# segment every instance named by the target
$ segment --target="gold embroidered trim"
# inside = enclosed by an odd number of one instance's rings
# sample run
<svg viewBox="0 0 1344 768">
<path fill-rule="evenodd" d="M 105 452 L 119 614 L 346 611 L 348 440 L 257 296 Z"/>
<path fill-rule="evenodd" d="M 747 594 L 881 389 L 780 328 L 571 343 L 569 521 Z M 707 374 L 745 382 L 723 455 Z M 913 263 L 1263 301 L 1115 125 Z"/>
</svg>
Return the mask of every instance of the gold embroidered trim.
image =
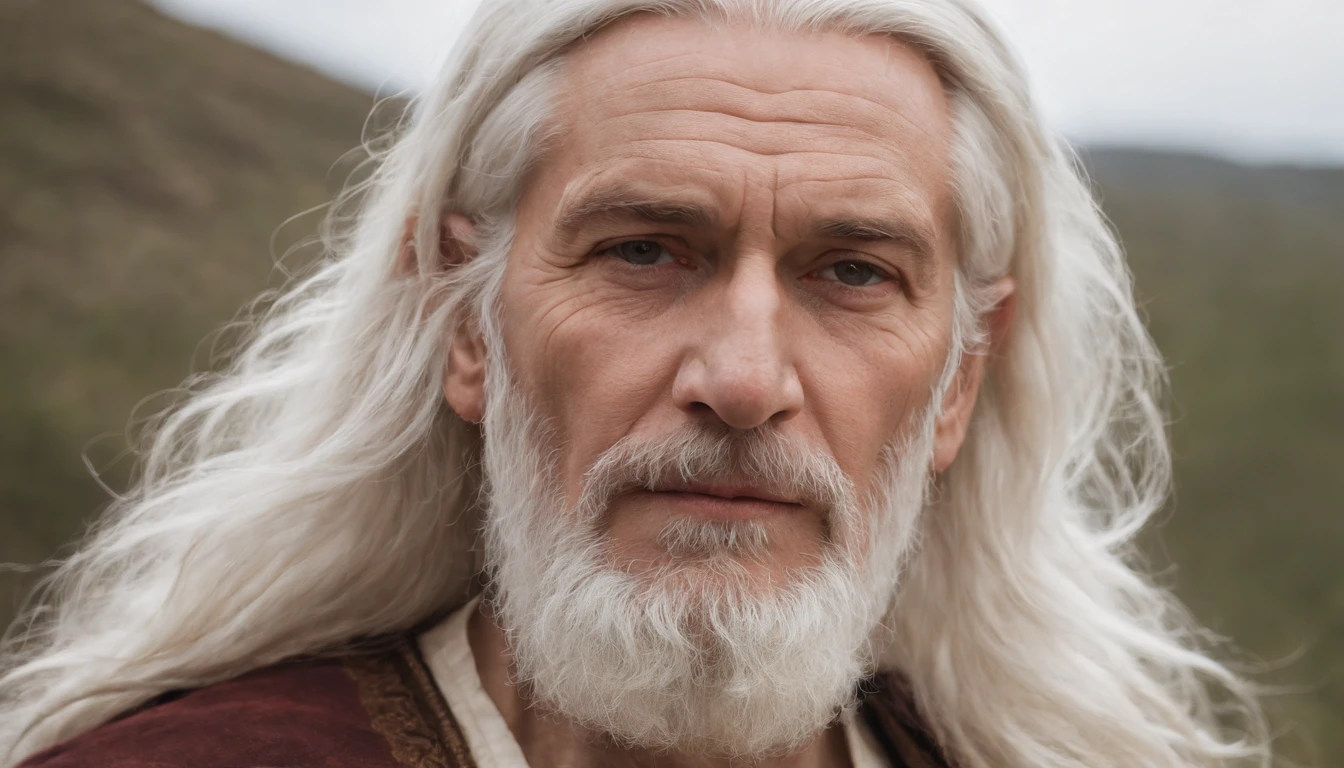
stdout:
<svg viewBox="0 0 1344 768">
<path fill-rule="evenodd" d="M 357 685 L 360 700 L 370 718 L 372 727 L 388 742 L 395 760 L 406 768 L 477 768 L 462 733 L 411 638 L 402 638 L 395 649 L 377 655 L 351 656 L 344 660 L 344 667 Z M 878 688 L 865 696 L 860 709 L 893 763 L 904 768 L 947 768 L 951 766 L 911 703 L 899 676 L 883 675 L 874 680 Z"/>
<path fill-rule="evenodd" d="M 421 698 L 434 718 L 441 739 L 463 768 L 475 768 L 475 763 L 460 727 L 447 704 L 418 648 L 414 640 L 403 640 L 399 650 L 409 676 L 409 683 L 417 688 Z"/>
<path fill-rule="evenodd" d="M 389 744 L 393 758 L 404 768 L 476 768 L 457 726 L 431 679 L 420 679 L 426 672 L 409 642 L 403 639 L 397 649 L 374 655 L 347 657 L 343 666 L 356 684 L 361 702 L 370 718 L 371 725 Z"/>
</svg>

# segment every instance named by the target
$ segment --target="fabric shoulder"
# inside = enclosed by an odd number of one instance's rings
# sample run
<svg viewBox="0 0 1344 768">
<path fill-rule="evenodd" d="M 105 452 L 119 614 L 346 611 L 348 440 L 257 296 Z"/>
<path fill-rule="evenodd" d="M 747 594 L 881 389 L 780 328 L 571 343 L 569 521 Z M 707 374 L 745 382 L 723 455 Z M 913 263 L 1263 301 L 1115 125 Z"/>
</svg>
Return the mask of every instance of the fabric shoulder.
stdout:
<svg viewBox="0 0 1344 768">
<path fill-rule="evenodd" d="M 231 680 L 171 697 L 126 715 L 28 758 L 19 768 L 256 768 L 263 765 L 307 768 L 475 768 L 460 732 L 411 641 L 396 637 L 390 649 L 377 653 L 288 662 L 263 668 Z"/>
<path fill-rule="evenodd" d="M 904 676 L 896 672 L 881 672 L 870 679 L 864 686 L 859 712 L 894 768 L 955 768 L 955 764 L 948 759 L 918 709 Z"/>
</svg>

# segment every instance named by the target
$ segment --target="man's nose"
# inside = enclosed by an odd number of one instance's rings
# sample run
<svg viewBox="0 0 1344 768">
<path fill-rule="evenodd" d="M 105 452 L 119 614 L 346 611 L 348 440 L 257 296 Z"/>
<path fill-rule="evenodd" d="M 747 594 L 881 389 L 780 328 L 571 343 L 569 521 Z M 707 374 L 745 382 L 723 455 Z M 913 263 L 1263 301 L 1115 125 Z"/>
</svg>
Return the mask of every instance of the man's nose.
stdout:
<svg viewBox="0 0 1344 768">
<path fill-rule="evenodd" d="M 699 418 L 716 418 L 731 428 L 744 430 L 788 419 L 800 412 L 803 405 L 803 390 L 791 353 L 792 346 L 785 327 L 786 296 L 771 261 L 735 269 L 724 289 L 706 298 L 714 305 L 692 323 L 696 336 L 674 383 L 673 396 L 677 406 Z"/>
</svg>

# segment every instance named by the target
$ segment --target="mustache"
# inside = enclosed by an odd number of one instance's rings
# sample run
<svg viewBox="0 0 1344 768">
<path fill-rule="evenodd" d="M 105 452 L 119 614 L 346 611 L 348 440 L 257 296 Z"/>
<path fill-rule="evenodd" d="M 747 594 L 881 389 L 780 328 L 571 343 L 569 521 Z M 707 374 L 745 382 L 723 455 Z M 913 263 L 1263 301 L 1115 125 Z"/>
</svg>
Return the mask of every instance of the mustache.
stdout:
<svg viewBox="0 0 1344 768">
<path fill-rule="evenodd" d="M 640 438 L 626 436 L 606 450 L 585 474 L 579 505 L 581 516 L 595 521 L 617 495 L 636 490 L 655 491 L 681 487 L 688 483 L 749 485 L 763 488 L 808 506 L 829 511 L 853 503 L 855 487 L 828 452 L 781 433 L 777 427 L 761 427 L 744 431 L 702 422 L 691 422 L 661 436 Z"/>
</svg>

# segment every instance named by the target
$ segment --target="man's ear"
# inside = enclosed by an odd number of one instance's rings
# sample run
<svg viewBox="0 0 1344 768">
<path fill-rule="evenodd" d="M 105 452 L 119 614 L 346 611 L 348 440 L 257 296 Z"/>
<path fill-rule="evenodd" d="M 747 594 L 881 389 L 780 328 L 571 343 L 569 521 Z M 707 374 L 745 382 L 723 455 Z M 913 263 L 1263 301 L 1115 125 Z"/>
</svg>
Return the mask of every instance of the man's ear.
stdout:
<svg viewBox="0 0 1344 768">
<path fill-rule="evenodd" d="M 486 348 L 476 318 L 459 317 L 447 340 L 448 346 L 442 382 L 443 393 L 447 403 L 457 415 L 469 422 L 478 423 L 484 419 Z M 448 214 L 443 217 L 440 230 L 440 254 L 445 270 L 460 266 L 476 257 L 476 229 L 469 220 L 459 214 Z"/>
<path fill-rule="evenodd" d="M 486 352 L 483 338 L 474 320 L 465 320 L 456 325 L 450 339 L 442 383 L 445 400 L 457 415 L 468 422 L 479 423 L 484 419 L 485 399 L 485 370 Z"/>
<path fill-rule="evenodd" d="M 475 224 L 463 215 L 454 213 L 445 213 L 440 220 L 439 243 L 440 264 L 444 268 L 460 267 L 475 258 L 478 252 L 478 234 Z"/>
<path fill-rule="evenodd" d="M 446 213 L 440 217 L 438 238 L 437 261 L 430 269 L 447 269 L 464 264 L 476 256 L 476 228 L 470 220 L 460 214 Z M 416 273 L 418 265 L 418 250 L 416 246 L 416 236 L 420 221 L 419 213 L 407 217 L 400 250 L 398 256 L 398 269 L 407 274 Z"/>
<path fill-rule="evenodd" d="M 986 347 L 971 353 L 964 354 L 957 373 L 944 396 L 941 411 L 935 422 L 934 471 L 940 473 L 946 471 L 956 457 L 964 441 L 982 382 L 990 359 L 1002 350 L 1006 342 L 1016 306 L 1015 283 L 1011 277 L 1002 277 L 991 289 L 998 298 L 985 319 L 988 337 Z"/>
</svg>

